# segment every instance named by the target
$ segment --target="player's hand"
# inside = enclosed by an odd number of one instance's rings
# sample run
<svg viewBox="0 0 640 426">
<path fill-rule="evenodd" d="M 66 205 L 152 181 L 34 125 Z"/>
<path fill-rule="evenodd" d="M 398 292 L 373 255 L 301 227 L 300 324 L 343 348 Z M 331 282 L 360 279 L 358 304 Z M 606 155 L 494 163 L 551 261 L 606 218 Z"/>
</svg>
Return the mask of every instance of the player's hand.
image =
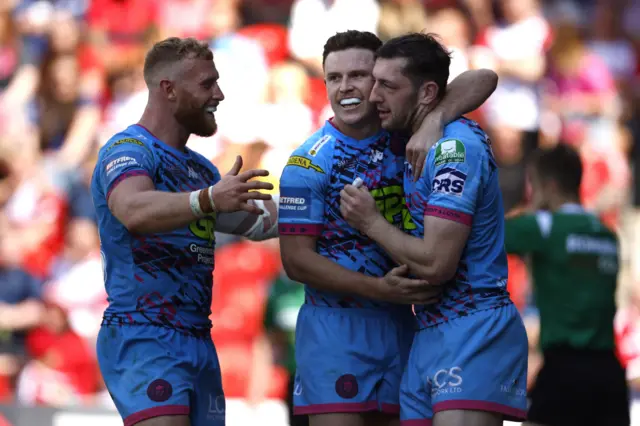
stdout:
<svg viewBox="0 0 640 426">
<path fill-rule="evenodd" d="M 269 176 L 269 171 L 257 169 L 247 171 L 240 173 L 243 164 L 241 156 L 237 156 L 235 163 L 229 172 L 217 183 L 212 188 L 211 196 L 218 212 L 233 212 L 243 210 L 251 213 L 260 215 L 264 211 L 248 200 L 271 200 L 271 195 L 255 191 L 257 190 L 273 190 L 273 185 L 267 182 L 255 181 L 249 181 L 251 178 Z"/>
<path fill-rule="evenodd" d="M 373 197 L 365 186 L 358 188 L 352 185 L 346 185 L 340 193 L 341 198 L 340 203 L 340 208 L 343 218 L 354 228 L 366 234 L 367 228 L 380 214 L 377 208 L 376 203 Z"/>
<path fill-rule="evenodd" d="M 406 146 L 406 158 L 411 166 L 414 181 L 417 181 L 421 175 L 425 164 L 427 155 L 432 146 L 436 144 L 443 136 L 444 124 L 442 116 L 439 112 L 434 110 L 425 117 L 417 132 L 413 134 Z"/>
<path fill-rule="evenodd" d="M 406 265 L 402 265 L 393 269 L 380 279 L 380 294 L 382 299 L 395 303 L 402 304 L 432 304 L 437 302 L 441 299 L 442 291 L 442 286 L 429 284 L 426 280 L 418 279 L 412 279 L 407 277 L 409 269 Z"/>
</svg>

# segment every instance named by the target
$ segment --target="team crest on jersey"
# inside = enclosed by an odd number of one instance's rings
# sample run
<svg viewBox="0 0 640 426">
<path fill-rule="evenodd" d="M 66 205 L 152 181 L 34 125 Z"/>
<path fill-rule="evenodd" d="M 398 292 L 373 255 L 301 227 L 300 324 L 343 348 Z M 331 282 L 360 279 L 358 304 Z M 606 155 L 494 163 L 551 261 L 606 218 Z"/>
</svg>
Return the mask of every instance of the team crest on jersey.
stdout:
<svg viewBox="0 0 640 426">
<path fill-rule="evenodd" d="M 324 145 L 331 139 L 331 135 L 325 135 L 314 144 L 308 152 L 310 156 L 315 157 L 319 152 Z"/>
<path fill-rule="evenodd" d="M 287 162 L 287 166 L 292 166 L 301 167 L 307 169 L 311 169 L 319 173 L 325 174 L 323 169 L 317 165 L 313 163 L 310 159 L 300 156 L 291 156 Z"/>
<path fill-rule="evenodd" d="M 450 139 L 444 141 L 437 145 L 435 155 L 435 166 L 438 166 L 449 163 L 461 163 L 465 162 L 466 156 L 466 149 L 464 145 L 460 140 L 454 139 Z"/>
</svg>

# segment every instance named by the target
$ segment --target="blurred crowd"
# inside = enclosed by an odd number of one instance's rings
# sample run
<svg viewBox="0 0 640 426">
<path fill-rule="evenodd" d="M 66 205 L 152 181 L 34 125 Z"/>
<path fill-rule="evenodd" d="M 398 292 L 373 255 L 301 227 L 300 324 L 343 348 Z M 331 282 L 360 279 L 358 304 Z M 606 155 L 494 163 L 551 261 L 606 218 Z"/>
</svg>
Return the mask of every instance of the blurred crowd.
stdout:
<svg viewBox="0 0 640 426">
<path fill-rule="evenodd" d="M 631 166 L 639 156 L 640 124 L 640 0 L 61 0 L 0 0 L 0 400 L 53 406 L 110 404 L 95 359 L 95 341 L 106 300 L 94 210 L 88 187 L 99 147 L 113 134 L 138 120 L 148 98 L 141 71 L 145 53 L 152 43 L 168 36 L 192 36 L 211 43 L 226 99 L 216 112 L 220 131 L 211 139 L 191 138 L 189 146 L 212 160 L 223 172 L 230 167 L 236 154 L 242 154 L 247 168 L 259 166 L 269 169 L 276 184 L 289 153 L 331 115 L 324 88 L 321 58 L 323 42 L 337 31 L 352 29 L 372 31 L 385 40 L 408 31 L 434 31 L 452 52 L 451 78 L 470 68 L 491 68 L 501 76 L 497 91 L 472 117 L 489 132 L 499 162 L 506 209 L 524 209 L 529 195 L 523 165 L 534 148 L 564 143 L 579 147 L 585 166 L 582 200 L 620 234 L 624 256 L 620 282 L 620 347 L 625 361 L 640 379 L 640 339 L 640 294 L 633 291 L 640 281 L 640 221 L 636 210 L 640 201 L 638 171 Z M 303 300 L 302 287 L 288 280 L 281 268 L 277 240 L 258 244 L 218 235 L 213 307 L 213 335 L 222 365 L 225 394 L 255 403 L 267 398 L 285 398 L 289 374 L 295 369 L 292 348 L 297 311 Z M 526 265 L 515 257 L 510 260 L 510 291 L 525 315 L 531 310 Z"/>
</svg>

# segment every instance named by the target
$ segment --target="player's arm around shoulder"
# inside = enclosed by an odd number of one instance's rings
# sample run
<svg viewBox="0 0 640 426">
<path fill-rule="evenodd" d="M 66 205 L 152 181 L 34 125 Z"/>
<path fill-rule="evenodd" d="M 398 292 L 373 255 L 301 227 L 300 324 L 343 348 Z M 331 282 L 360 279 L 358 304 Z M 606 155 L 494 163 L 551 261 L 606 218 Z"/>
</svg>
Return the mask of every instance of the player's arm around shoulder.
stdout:
<svg viewBox="0 0 640 426">
<path fill-rule="evenodd" d="M 418 179 L 421 174 L 429 149 L 441 139 L 445 125 L 478 108 L 487 100 L 496 89 L 498 81 L 498 76 L 494 71 L 486 69 L 466 70 L 447 85 L 445 96 L 431 112 L 425 117 L 416 133 L 412 135 L 406 147 L 406 160 L 411 164 L 414 175 L 414 180 Z"/>
<path fill-rule="evenodd" d="M 94 175 L 99 191 L 104 197 L 110 211 L 130 233 L 149 234 L 172 231 L 187 225 L 194 220 L 219 212 L 243 210 L 259 212 L 258 207 L 246 204 L 249 199 L 271 199 L 268 195 L 257 192 L 247 192 L 253 189 L 271 189 L 271 185 L 260 182 L 247 182 L 251 177 L 267 175 L 266 171 L 254 170 L 238 174 L 242 164 L 240 156 L 229 174 L 208 188 L 196 191 L 176 193 L 156 190 L 154 180 L 158 164 L 152 147 L 145 142 L 129 137 L 115 138 L 102 148 Z"/>
</svg>

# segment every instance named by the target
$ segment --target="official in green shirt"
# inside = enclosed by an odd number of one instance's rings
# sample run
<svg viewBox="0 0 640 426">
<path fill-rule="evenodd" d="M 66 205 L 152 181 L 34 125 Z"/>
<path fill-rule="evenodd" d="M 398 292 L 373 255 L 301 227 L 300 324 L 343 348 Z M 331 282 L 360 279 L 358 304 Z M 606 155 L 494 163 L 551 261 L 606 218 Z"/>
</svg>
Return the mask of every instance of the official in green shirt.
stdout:
<svg viewBox="0 0 640 426">
<path fill-rule="evenodd" d="M 507 252 L 527 257 L 532 277 L 535 302 L 540 314 L 540 346 L 545 360 L 530 395 L 531 403 L 528 418 L 532 424 L 551 426 L 629 426 L 628 392 L 624 371 L 615 355 L 613 322 L 616 310 L 615 299 L 618 270 L 618 243 L 616 235 L 603 225 L 597 216 L 585 210 L 580 203 L 579 192 L 582 176 L 582 163 L 577 151 L 565 145 L 559 145 L 551 150 L 540 151 L 533 157 L 528 170 L 533 193 L 533 205 L 539 211 L 507 219 L 505 225 L 505 243 Z"/>
</svg>

